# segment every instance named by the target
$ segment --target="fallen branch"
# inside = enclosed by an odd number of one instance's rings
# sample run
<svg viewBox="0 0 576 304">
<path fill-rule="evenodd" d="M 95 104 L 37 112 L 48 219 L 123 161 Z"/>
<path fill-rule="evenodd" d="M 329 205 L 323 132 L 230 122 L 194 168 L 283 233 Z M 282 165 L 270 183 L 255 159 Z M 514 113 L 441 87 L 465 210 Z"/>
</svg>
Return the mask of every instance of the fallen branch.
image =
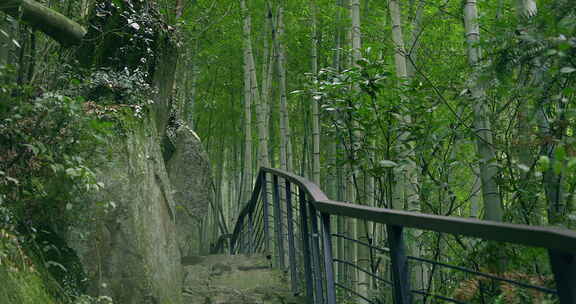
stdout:
<svg viewBox="0 0 576 304">
<path fill-rule="evenodd" d="M 87 31 L 79 24 L 63 15 L 32 0 L 0 0 L 0 10 L 16 18 L 25 22 L 36 29 L 43 32 L 64 46 L 79 45 Z"/>
</svg>

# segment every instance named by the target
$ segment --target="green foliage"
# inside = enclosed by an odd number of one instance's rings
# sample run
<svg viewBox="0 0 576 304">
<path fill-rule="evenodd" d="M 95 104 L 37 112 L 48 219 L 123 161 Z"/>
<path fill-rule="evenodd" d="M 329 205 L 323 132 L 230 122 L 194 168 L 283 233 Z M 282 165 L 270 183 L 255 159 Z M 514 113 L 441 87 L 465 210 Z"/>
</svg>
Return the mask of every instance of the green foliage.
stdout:
<svg viewBox="0 0 576 304">
<path fill-rule="evenodd" d="M 72 73 L 66 74 L 68 85 L 59 91 L 43 92 L 37 88 L 16 85 L 9 82 L 14 72 L 10 65 L 0 65 L 0 80 L 6 80 L 0 91 L 0 139 L 0 191 L 0 201 L 11 210 L 16 218 L 31 225 L 39 224 L 64 230 L 70 223 L 83 221 L 82 211 L 91 192 L 99 190 L 103 185 L 95 179 L 94 165 L 110 152 L 104 149 L 111 135 L 119 136 L 140 125 L 148 107 L 153 103 L 150 98 L 155 92 L 148 83 L 146 74 L 138 69 L 131 71 L 126 68 L 120 71 L 102 69 L 92 73 L 90 77 L 81 81 Z"/>
<path fill-rule="evenodd" d="M 133 70 L 140 68 L 146 75 L 151 77 L 158 56 L 168 39 L 168 44 L 177 45 L 174 29 L 163 21 L 158 9 L 154 2 L 105 0 L 95 2 L 93 13 L 89 18 L 90 30 L 85 38 L 85 42 L 78 51 L 78 57 L 83 66 L 87 68 L 102 67 L 108 67 L 120 71 L 126 68 Z"/>
<path fill-rule="evenodd" d="M 136 76 L 111 72 L 107 74 L 100 72 L 87 82 L 70 81 L 71 85 L 64 90 L 38 93 L 31 87 L 12 85 L 3 86 L 0 97 L 3 101 L 0 106 L 0 214 L 2 218 L 0 228 L 9 235 L 15 236 L 16 243 L 2 238 L 0 250 L 0 262 L 17 260 L 19 256 L 40 273 L 36 274 L 25 269 L 16 267 L 17 271 L 7 270 L 6 274 L 11 281 L 29 280 L 31 285 L 18 285 L 32 295 L 41 283 L 52 282 L 47 292 L 52 300 L 15 300 L 15 303 L 69 303 L 77 298 L 80 303 L 109 303 L 104 299 L 93 299 L 83 296 L 86 278 L 76 253 L 65 242 L 62 237 L 70 225 L 86 222 L 88 214 L 87 209 L 97 207 L 88 205 L 90 195 L 104 186 L 97 179 L 93 168 L 105 157 L 110 136 L 126 129 L 142 117 L 147 99 L 141 102 L 150 91 L 140 75 Z M 9 66 L 0 66 L 0 76 L 8 77 L 11 72 Z M 89 96 L 92 100 L 87 102 L 81 95 Z"/>
<path fill-rule="evenodd" d="M 374 149 L 368 139 L 391 133 L 393 127 L 388 120 L 391 116 L 399 115 L 401 104 L 389 98 L 391 94 L 397 94 L 395 90 L 382 90 L 386 86 L 390 87 L 396 79 L 388 72 L 389 68 L 383 61 L 364 59 L 358 62 L 358 66 L 339 72 L 331 68 L 322 69 L 309 86 L 308 92 L 314 99 L 322 101 L 321 108 L 327 118 L 324 126 L 328 134 L 337 138 L 343 143 L 347 153 L 345 158 L 340 159 L 341 164 L 352 163 L 359 165 L 363 162 L 364 169 L 378 175 L 382 174 L 382 170 L 391 167 L 392 162 L 373 162 L 369 155 Z M 354 132 L 360 132 L 364 135 L 358 138 Z M 376 149 L 384 147 L 380 144 Z"/>
<path fill-rule="evenodd" d="M 576 53 L 576 26 L 574 22 L 575 8 L 566 1 L 550 1 L 539 5 L 538 14 L 530 18 L 505 18 L 509 21 L 507 25 L 499 25 L 499 30 L 487 42 L 485 46 L 492 61 L 483 72 L 490 81 L 486 83 L 495 101 L 502 101 L 494 104 L 499 108 L 499 118 L 504 114 L 513 115 L 516 119 L 512 121 L 501 119 L 496 119 L 495 129 L 504 129 L 510 126 L 516 127 L 518 132 L 500 132 L 499 149 L 507 152 L 503 162 L 507 164 L 501 175 L 500 183 L 503 190 L 510 193 L 519 193 L 509 201 L 511 206 L 508 210 L 507 217 L 510 221 L 521 219 L 525 223 L 540 223 L 546 220 L 551 224 L 573 227 L 569 214 L 573 213 L 575 181 L 574 172 L 568 165 L 576 155 L 573 150 L 575 139 L 572 127 L 576 121 L 576 115 L 573 86 L 576 81 L 573 58 Z M 554 208 L 549 208 L 558 192 L 560 199 Z M 554 178 L 563 181 L 557 186 L 551 185 Z M 551 191 L 554 186 L 559 191 Z"/>
<path fill-rule="evenodd" d="M 46 224 L 67 224 L 78 216 L 71 211 L 82 203 L 87 192 L 99 189 L 102 185 L 98 183 L 88 161 L 95 151 L 94 146 L 102 143 L 108 131 L 107 126 L 99 123 L 95 118 L 85 114 L 81 99 L 55 93 L 48 92 L 36 97 L 27 92 L 12 97 L 10 92 L 2 96 L 4 101 L 0 108 L 0 140 L 3 144 L 0 148 L 0 192 L 6 193 L 5 204 L 13 210 L 18 218 Z"/>
<path fill-rule="evenodd" d="M 100 105 L 120 104 L 124 105 L 139 106 L 135 111 L 135 115 L 141 117 L 142 107 L 153 103 L 150 98 L 155 92 L 147 81 L 147 74 L 139 69 L 131 70 L 127 68 L 120 71 L 115 71 L 108 69 L 101 69 L 91 74 L 90 77 L 79 85 L 79 93 L 87 99 Z"/>
<path fill-rule="evenodd" d="M 45 259 L 48 255 L 41 258 L 35 253 L 42 251 L 46 252 L 53 251 L 52 257 L 59 255 L 60 249 L 42 242 L 34 242 L 36 247 L 43 246 L 35 252 L 29 248 L 30 243 L 22 233 L 16 230 L 16 219 L 7 207 L 0 204 L 0 216 L 2 220 L 0 224 L 0 282 L 0 296 L 3 304 L 112 304 L 112 300 L 107 297 L 100 297 L 96 298 L 83 294 L 79 294 L 79 290 L 56 280 L 50 268 L 56 265 L 64 272 L 70 276 L 80 274 L 77 269 L 67 268 L 53 260 Z"/>
<path fill-rule="evenodd" d="M 59 290 L 59 286 L 47 273 L 43 263 L 37 263 L 26 254 L 26 250 L 22 243 L 22 235 L 16 230 L 18 222 L 11 210 L 4 205 L 0 198 L 0 280 L 2 283 L 0 286 L 0 296 L 4 303 L 13 304 L 59 303 L 54 296 Z"/>
<path fill-rule="evenodd" d="M 113 304 L 113 300 L 109 297 L 108 296 L 104 296 L 94 297 L 86 295 L 82 295 L 75 299 L 74 303 L 72 304 Z"/>
<path fill-rule="evenodd" d="M 46 289 L 43 278 L 36 272 L 28 270 L 20 270 L 10 266 L 0 265 L 0 279 L 3 283 L 0 287 L 0 295 L 2 298 L 3 303 L 10 304 L 58 304 Z"/>
</svg>

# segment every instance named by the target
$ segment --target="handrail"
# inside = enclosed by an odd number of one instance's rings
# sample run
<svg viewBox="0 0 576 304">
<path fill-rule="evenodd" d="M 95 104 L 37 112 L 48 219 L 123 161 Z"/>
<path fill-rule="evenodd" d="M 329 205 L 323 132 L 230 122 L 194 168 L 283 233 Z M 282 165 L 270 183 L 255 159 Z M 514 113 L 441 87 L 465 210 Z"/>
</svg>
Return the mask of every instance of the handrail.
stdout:
<svg viewBox="0 0 576 304">
<path fill-rule="evenodd" d="M 236 222 L 232 235 L 230 243 L 230 250 L 232 251 L 238 239 L 239 234 L 242 228 L 243 219 L 252 211 L 253 211 L 257 203 L 259 194 L 260 194 L 262 177 L 264 173 L 260 171 L 253 190 L 250 201 L 248 203 L 241 211 Z"/>
<path fill-rule="evenodd" d="M 524 225 L 449 216 L 445 216 L 398 210 L 372 207 L 335 201 L 329 199 L 316 184 L 299 176 L 278 169 L 262 168 L 261 172 L 272 173 L 287 179 L 303 188 L 311 198 L 310 202 L 320 211 L 334 215 L 339 215 L 372 221 L 384 224 L 388 224 L 460 235 L 481 238 L 486 240 L 501 241 L 537 247 L 541 247 L 563 251 L 576 252 L 576 231 L 551 227 L 545 227 Z"/>
<path fill-rule="evenodd" d="M 479 238 L 492 241 L 498 241 L 572 252 L 576 252 L 576 232 L 560 228 L 533 226 L 518 224 L 513 224 L 467 218 L 444 216 L 383 208 L 377 208 L 327 200 L 313 202 L 319 211 L 334 215 L 338 215 L 367 220 L 384 224 L 395 225 L 407 227 Z"/>
<path fill-rule="evenodd" d="M 304 178 L 282 170 L 261 167 L 250 200 L 239 214 L 230 242 L 230 249 L 233 254 L 248 216 L 249 228 L 253 229 L 253 218 L 260 197 L 266 202 L 267 197 L 262 195 L 266 190 L 266 174 L 271 174 L 274 178 L 274 201 L 278 205 L 278 178 L 283 178 L 286 182 L 287 196 L 292 183 L 299 188 L 303 240 L 305 244 L 319 241 L 317 229 L 317 211 L 321 216 L 321 220 L 324 257 L 324 274 L 313 274 L 317 278 L 326 277 L 329 281 L 326 290 L 328 303 L 336 303 L 334 293 L 333 264 L 330 228 L 330 215 L 360 219 L 387 225 L 390 257 L 391 256 L 395 303 L 411 303 L 411 299 L 407 271 L 407 259 L 403 237 L 403 228 L 405 227 L 479 238 L 486 240 L 513 243 L 535 247 L 542 247 L 548 249 L 550 261 L 557 285 L 557 290 L 561 304 L 576 304 L 576 245 L 576 231 L 552 227 L 531 226 L 457 217 L 428 214 L 358 205 L 330 200 L 316 184 Z M 313 263 L 317 267 L 320 262 L 318 243 L 310 248 L 315 260 L 304 262 Z M 323 302 L 322 286 L 317 286 L 321 295 L 316 297 L 316 302 Z M 306 227 L 307 218 L 310 218 L 312 230 L 310 236 Z M 250 231 L 249 240 L 254 241 L 255 234 Z M 268 211 L 263 211 L 262 216 L 266 215 Z M 310 212 L 309 217 L 305 212 Z"/>
</svg>

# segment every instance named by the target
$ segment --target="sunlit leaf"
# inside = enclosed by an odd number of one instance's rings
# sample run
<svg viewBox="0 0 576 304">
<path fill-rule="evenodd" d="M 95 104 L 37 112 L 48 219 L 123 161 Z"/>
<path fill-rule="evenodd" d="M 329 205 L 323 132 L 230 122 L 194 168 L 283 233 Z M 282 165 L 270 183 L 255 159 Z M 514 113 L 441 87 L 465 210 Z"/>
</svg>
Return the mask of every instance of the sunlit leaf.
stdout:
<svg viewBox="0 0 576 304">
<path fill-rule="evenodd" d="M 399 165 L 395 162 L 388 160 L 381 160 L 379 163 L 382 167 L 391 168 L 398 166 Z"/>
<path fill-rule="evenodd" d="M 576 71 L 576 68 L 570 67 L 565 67 L 561 68 L 560 72 L 565 74 L 570 73 L 574 73 L 572 72 Z"/>
</svg>

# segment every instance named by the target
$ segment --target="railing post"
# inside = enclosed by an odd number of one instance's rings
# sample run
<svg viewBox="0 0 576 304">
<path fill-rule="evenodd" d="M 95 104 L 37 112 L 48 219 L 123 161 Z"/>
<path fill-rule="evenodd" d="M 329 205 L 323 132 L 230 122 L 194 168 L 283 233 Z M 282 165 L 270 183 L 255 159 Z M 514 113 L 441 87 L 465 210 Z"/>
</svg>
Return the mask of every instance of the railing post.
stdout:
<svg viewBox="0 0 576 304">
<path fill-rule="evenodd" d="M 335 287 L 334 275 L 333 264 L 332 247 L 330 227 L 330 214 L 326 213 L 321 213 L 323 228 L 323 236 L 324 258 L 325 273 L 326 279 L 327 300 L 327 304 L 336 304 Z"/>
<path fill-rule="evenodd" d="M 247 234 L 249 234 L 248 227 L 246 227 L 248 221 L 249 220 L 245 217 L 243 221 L 243 227 L 242 232 L 243 230 L 242 237 L 242 254 L 246 254 L 248 251 L 248 245 L 250 236 Z"/>
<path fill-rule="evenodd" d="M 411 300 L 409 276 L 408 265 L 406 253 L 406 249 L 403 234 L 403 226 L 387 225 L 387 231 L 390 251 L 390 255 L 394 290 L 394 304 L 410 304 Z"/>
<path fill-rule="evenodd" d="M 253 220 L 254 209 L 249 212 L 248 218 L 249 234 L 247 239 L 248 243 L 248 247 L 247 252 L 248 254 L 252 254 L 256 251 L 254 250 L 255 244 L 254 228 L 253 226 L 254 218 Z"/>
<path fill-rule="evenodd" d="M 234 255 L 236 252 L 236 248 L 238 245 L 238 239 L 233 237 L 233 235 L 232 235 L 229 240 L 229 247 L 230 255 Z"/>
<path fill-rule="evenodd" d="M 313 283 L 311 262 L 310 247 L 310 241 L 308 225 L 308 221 L 306 201 L 306 194 L 301 186 L 299 189 L 299 202 L 301 231 L 301 235 L 303 247 L 304 270 L 306 285 L 306 298 L 308 304 L 312 304 L 314 299 Z"/>
<path fill-rule="evenodd" d="M 267 191 L 267 181 L 266 174 L 264 171 L 262 174 L 261 186 L 262 192 L 261 193 L 263 201 L 263 211 L 264 233 L 264 242 L 265 250 L 266 254 L 270 254 L 270 244 L 269 237 L 270 239 L 269 228 L 269 211 Z"/>
<path fill-rule="evenodd" d="M 243 229 L 242 229 L 239 234 L 238 237 L 238 252 L 239 254 L 243 254 L 244 252 L 244 238 Z M 240 224 L 242 227 L 243 225 L 243 218 L 242 221 Z"/>
<path fill-rule="evenodd" d="M 234 255 L 235 251 L 234 253 L 235 242 L 233 241 L 235 241 L 233 237 L 230 237 L 229 242 L 228 240 L 229 244 L 229 253 L 230 255 Z"/>
<path fill-rule="evenodd" d="M 549 259 L 554 276 L 560 301 L 561 304 L 576 304 L 576 254 L 572 253 L 561 252 L 554 250 L 549 250 Z"/>
<path fill-rule="evenodd" d="M 299 287 L 298 283 L 296 259 L 295 247 L 294 236 L 293 213 L 292 206 L 292 202 L 291 183 L 287 181 L 285 182 L 286 198 L 287 221 L 288 237 L 288 243 L 290 271 L 292 287 L 292 292 L 297 295 Z"/>
<path fill-rule="evenodd" d="M 308 204 L 310 216 L 312 229 L 312 252 L 313 260 L 312 267 L 314 276 L 314 280 L 316 284 L 315 289 L 315 295 L 316 303 L 324 303 L 323 283 L 320 266 L 321 264 L 319 242 L 318 222 L 316 209 L 313 204 L 310 203 Z"/>
<path fill-rule="evenodd" d="M 283 230 L 281 217 L 282 213 L 280 207 L 279 183 L 277 175 L 273 175 L 273 189 L 274 211 L 274 223 L 276 235 L 276 240 L 277 244 L 279 261 L 279 265 L 281 269 L 285 269 L 284 252 Z"/>
</svg>

